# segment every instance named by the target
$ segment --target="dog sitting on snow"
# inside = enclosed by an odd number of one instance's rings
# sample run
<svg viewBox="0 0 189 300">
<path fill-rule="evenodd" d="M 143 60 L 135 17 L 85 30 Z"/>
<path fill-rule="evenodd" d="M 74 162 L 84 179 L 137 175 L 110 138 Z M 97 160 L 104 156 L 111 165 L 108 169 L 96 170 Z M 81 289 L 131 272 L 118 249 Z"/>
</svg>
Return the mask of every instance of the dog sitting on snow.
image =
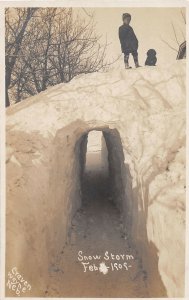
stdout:
<svg viewBox="0 0 189 300">
<path fill-rule="evenodd" d="M 148 66 L 155 66 L 157 61 L 156 52 L 154 49 L 149 49 L 147 52 L 147 58 L 145 62 L 145 65 Z"/>
</svg>

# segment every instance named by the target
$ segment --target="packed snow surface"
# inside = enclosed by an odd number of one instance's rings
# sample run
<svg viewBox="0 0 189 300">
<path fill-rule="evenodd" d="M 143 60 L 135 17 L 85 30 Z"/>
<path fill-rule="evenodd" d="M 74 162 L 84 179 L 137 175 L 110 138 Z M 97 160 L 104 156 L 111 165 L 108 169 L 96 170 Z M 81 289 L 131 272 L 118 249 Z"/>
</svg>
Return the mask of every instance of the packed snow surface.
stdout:
<svg viewBox="0 0 189 300">
<path fill-rule="evenodd" d="M 78 146 L 84 142 L 83 136 L 87 134 L 92 130 L 101 130 L 107 136 L 110 146 L 116 149 L 116 142 L 120 136 L 124 156 L 124 160 L 121 166 L 121 176 L 123 180 L 126 197 L 121 204 L 127 232 L 142 261 L 142 263 L 148 274 L 148 285 L 154 298 L 158 293 L 158 283 L 165 287 L 165 297 L 184 297 L 185 199 L 185 61 L 178 61 L 169 66 L 145 67 L 129 70 L 113 70 L 109 72 L 80 75 L 67 84 L 59 84 L 41 93 L 7 109 L 7 249 L 7 273 L 13 266 L 17 267 L 33 286 L 32 295 L 39 295 L 40 290 L 42 295 L 48 279 L 48 265 L 65 243 L 72 217 L 81 205 L 79 180 L 80 164 L 79 159 L 81 158 Z M 112 157 L 112 163 L 116 170 L 116 163 Z M 117 190 L 121 189 L 117 180 Z M 120 152 L 117 157 L 122 157 Z"/>
</svg>

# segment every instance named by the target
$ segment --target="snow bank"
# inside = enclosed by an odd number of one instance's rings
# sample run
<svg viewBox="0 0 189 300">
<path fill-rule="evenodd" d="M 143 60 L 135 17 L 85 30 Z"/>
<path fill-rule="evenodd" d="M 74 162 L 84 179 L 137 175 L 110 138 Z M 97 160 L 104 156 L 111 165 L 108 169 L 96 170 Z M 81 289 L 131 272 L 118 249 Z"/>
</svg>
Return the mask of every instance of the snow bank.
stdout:
<svg viewBox="0 0 189 300">
<path fill-rule="evenodd" d="M 153 298 L 159 295 L 174 297 L 183 297 L 184 291 L 185 181 L 185 61 L 179 61 L 167 68 L 159 67 L 140 68 L 136 70 L 117 70 L 106 73 L 96 73 L 80 76 L 69 83 L 55 86 L 21 103 L 7 109 L 7 238 L 6 274 L 15 265 L 32 286 L 32 296 L 40 296 L 45 289 L 48 278 L 48 266 L 60 252 L 69 235 L 69 228 L 72 216 L 81 204 L 80 193 L 80 177 L 84 166 L 88 132 L 92 130 L 102 130 L 113 152 L 117 153 L 117 159 L 111 161 L 114 170 L 115 190 L 124 189 L 121 199 L 128 238 L 134 243 L 147 271 L 149 289 Z M 121 188 L 119 180 L 123 180 Z"/>
</svg>

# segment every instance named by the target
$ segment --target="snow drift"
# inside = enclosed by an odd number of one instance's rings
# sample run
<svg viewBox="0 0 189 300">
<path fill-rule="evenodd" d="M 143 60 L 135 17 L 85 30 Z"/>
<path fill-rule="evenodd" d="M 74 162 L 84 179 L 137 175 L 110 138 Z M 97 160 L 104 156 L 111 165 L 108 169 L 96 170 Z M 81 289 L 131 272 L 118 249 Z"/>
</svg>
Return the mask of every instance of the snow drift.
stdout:
<svg viewBox="0 0 189 300">
<path fill-rule="evenodd" d="M 72 217 L 81 205 L 81 193 L 80 178 L 84 168 L 87 139 L 88 133 L 93 130 L 99 130 L 103 132 L 109 154 L 109 162 L 118 205 L 123 213 L 125 230 L 131 243 L 135 246 L 147 271 L 149 289 L 151 297 L 159 296 L 160 285 L 165 287 L 165 297 L 184 297 L 185 217 L 185 61 L 179 61 L 168 67 L 151 67 L 132 70 L 116 70 L 106 73 L 96 73 L 78 76 L 69 83 L 55 86 L 21 103 L 7 109 L 7 178 L 6 275 L 15 265 L 32 286 L 32 295 L 42 296 L 48 282 L 48 267 L 58 254 L 69 235 L 69 228 Z"/>
</svg>

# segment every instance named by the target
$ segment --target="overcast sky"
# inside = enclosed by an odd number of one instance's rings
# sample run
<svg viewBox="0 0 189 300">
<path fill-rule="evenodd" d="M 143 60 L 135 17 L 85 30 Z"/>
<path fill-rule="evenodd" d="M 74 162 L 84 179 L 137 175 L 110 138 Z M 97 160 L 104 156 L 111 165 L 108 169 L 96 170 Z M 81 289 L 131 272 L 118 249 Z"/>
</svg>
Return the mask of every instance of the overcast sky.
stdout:
<svg viewBox="0 0 189 300">
<path fill-rule="evenodd" d="M 169 63 L 175 60 L 177 53 L 166 45 L 162 40 L 162 38 L 175 48 L 179 48 L 175 40 L 172 24 L 173 23 L 175 27 L 179 43 L 182 43 L 185 39 L 185 25 L 181 13 L 181 8 L 133 8 L 130 7 L 126 8 L 96 8 L 92 9 L 95 13 L 96 28 L 98 33 L 105 37 L 107 35 L 108 42 L 111 43 L 108 50 L 108 55 L 110 60 L 121 54 L 121 51 L 118 36 L 118 28 L 122 23 L 122 13 L 128 12 L 133 16 L 130 25 L 132 26 L 139 41 L 139 63 L 144 64 L 146 57 L 146 53 L 148 49 L 153 48 L 157 51 L 157 57 L 158 61 L 157 64 L 162 64 Z M 122 64 L 123 56 L 118 64 Z M 182 10 L 185 13 L 184 7 Z M 90 14 L 90 9 L 88 11 Z"/>
</svg>

